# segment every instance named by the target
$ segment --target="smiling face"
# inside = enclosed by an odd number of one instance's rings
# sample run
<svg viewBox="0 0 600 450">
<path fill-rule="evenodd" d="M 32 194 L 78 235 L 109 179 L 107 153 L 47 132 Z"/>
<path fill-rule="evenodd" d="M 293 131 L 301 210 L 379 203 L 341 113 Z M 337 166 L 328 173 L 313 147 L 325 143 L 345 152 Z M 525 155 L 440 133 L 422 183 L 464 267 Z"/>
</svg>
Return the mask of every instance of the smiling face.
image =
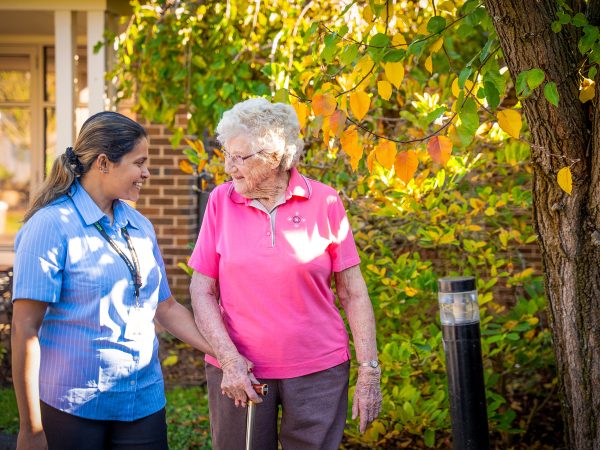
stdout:
<svg viewBox="0 0 600 450">
<path fill-rule="evenodd" d="M 262 149 L 254 149 L 248 140 L 244 136 L 239 136 L 232 139 L 228 142 L 226 147 L 225 172 L 232 177 L 234 188 L 240 195 L 249 198 L 261 198 L 268 197 L 272 188 L 272 184 L 276 181 L 278 173 L 277 168 L 279 164 L 279 158 L 276 154 L 267 152 Z M 249 157 L 242 161 L 234 162 L 237 156 L 244 157 Z"/>
<path fill-rule="evenodd" d="M 135 202 L 138 200 L 143 182 L 150 177 L 148 166 L 148 143 L 146 138 L 142 138 L 135 146 L 132 151 L 125 154 L 118 163 L 108 162 L 107 167 L 108 172 L 105 179 L 105 185 L 109 188 L 112 198 L 118 198 Z"/>
</svg>

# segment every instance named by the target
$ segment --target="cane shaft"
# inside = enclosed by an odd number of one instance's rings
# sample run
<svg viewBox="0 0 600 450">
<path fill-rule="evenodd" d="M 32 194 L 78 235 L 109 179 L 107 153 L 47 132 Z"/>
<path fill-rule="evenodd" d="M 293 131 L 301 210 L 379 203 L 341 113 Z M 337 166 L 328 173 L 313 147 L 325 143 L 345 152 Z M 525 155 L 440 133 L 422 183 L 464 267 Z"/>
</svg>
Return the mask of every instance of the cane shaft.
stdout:
<svg viewBox="0 0 600 450">
<path fill-rule="evenodd" d="M 256 405 L 252 401 L 248 401 L 247 410 L 246 436 L 246 450 L 252 450 L 252 442 L 254 429 L 255 413 L 255 409 Z"/>
</svg>

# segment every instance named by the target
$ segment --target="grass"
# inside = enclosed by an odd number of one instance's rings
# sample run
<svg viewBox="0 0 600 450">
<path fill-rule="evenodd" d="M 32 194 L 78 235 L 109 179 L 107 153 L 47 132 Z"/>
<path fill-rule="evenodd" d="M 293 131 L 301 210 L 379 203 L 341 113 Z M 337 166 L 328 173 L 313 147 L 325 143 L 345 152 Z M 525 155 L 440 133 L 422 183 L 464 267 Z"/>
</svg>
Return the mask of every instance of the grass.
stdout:
<svg viewBox="0 0 600 450">
<path fill-rule="evenodd" d="M 208 412 L 208 401 L 205 387 L 193 387 L 191 388 L 174 388 L 167 391 L 167 417 L 169 448 L 173 450 L 208 450 L 212 448 L 210 437 L 210 428 Z M 17 434 L 19 426 L 18 412 L 13 388 L 0 388 L 0 431 L 7 434 Z"/>
</svg>

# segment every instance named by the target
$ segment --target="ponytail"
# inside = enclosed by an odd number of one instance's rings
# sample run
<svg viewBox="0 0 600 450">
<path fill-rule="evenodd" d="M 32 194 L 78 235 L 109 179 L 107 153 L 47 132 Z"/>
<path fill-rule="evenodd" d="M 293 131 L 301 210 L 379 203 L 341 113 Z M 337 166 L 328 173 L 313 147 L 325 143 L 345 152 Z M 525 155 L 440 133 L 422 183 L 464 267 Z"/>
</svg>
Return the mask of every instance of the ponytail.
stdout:
<svg viewBox="0 0 600 450">
<path fill-rule="evenodd" d="M 69 162 L 66 153 L 59 156 L 54 162 L 50 172 L 39 189 L 35 194 L 31 206 L 27 211 L 24 218 L 24 222 L 27 222 L 37 211 L 58 198 L 68 192 L 76 177 L 72 166 Z"/>
</svg>

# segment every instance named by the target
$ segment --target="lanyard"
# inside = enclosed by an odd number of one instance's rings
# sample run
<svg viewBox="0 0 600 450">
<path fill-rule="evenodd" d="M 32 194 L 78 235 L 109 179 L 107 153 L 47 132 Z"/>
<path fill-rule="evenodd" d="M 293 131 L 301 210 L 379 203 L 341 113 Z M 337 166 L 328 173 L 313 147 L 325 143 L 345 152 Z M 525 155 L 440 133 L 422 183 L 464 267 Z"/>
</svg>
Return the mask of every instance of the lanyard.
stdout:
<svg viewBox="0 0 600 450">
<path fill-rule="evenodd" d="M 126 227 L 120 228 L 124 236 L 132 257 L 133 262 L 130 260 L 105 231 L 100 223 L 96 222 L 94 225 L 104 238 L 112 247 L 123 260 L 126 264 L 130 272 L 134 284 L 135 294 L 135 307 L 140 308 L 139 297 L 140 288 L 142 285 L 138 259 L 129 234 Z"/>
</svg>

